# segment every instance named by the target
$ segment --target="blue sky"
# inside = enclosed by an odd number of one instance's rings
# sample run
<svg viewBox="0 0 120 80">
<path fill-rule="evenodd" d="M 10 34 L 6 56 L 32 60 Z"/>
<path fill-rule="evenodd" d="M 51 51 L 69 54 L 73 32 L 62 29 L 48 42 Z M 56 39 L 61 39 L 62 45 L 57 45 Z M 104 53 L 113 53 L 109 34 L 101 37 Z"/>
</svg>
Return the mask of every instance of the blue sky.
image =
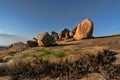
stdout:
<svg viewBox="0 0 120 80">
<path fill-rule="evenodd" d="M 35 37 L 40 33 L 45 32 L 50 32 L 53 30 L 57 32 L 59 32 L 63 29 L 65 28 L 72 29 L 82 20 L 86 18 L 90 18 L 94 23 L 94 36 L 101 36 L 115 34 L 119 34 L 120 32 L 120 0 L 0 0 L 0 45 L 9 45 L 12 43 L 19 41 L 24 41 L 24 42 Z"/>
</svg>

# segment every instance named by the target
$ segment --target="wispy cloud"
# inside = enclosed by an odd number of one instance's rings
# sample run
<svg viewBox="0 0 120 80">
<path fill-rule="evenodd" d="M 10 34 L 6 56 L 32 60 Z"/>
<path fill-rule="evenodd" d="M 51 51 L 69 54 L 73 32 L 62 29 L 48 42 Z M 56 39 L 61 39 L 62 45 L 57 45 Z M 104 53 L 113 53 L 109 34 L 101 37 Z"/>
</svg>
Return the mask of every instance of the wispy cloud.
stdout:
<svg viewBox="0 0 120 80">
<path fill-rule="evenodd" d="M 18 35 L 11 34 L 7 33 L 9 34 L 5 33 L 0 33 L 0 47 L 2 45 L 3 46 L 7 46 L 11 44 L 19 41 L 24 42 L 27 40 L 27 39 L 22 36 Z"/>
<path fill-rule="evenodd" d="M 6 37 L 4 38 L 12 37 L 10 38 L 14 37 L 17 37 L 17 35 L 10 34 L 4 33 L 0 33 L 0 37 Z"/>
</svg>

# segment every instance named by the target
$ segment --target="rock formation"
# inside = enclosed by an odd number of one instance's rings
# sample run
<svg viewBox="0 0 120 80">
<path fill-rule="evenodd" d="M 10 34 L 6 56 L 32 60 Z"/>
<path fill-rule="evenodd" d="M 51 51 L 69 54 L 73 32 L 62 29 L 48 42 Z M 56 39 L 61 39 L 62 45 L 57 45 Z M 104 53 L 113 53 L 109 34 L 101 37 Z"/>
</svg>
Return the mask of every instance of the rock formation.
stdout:
<svg viewBox="0 0 120 80">
<path fill-rule="evenodd" d="M 55 39 L 55 41 L 59 39 L 58 33 L 54 31 L 53 32 L 52 30 L 51 35 L 53 39 L 54 41 Z"/>
<path fill-rule="evenodd" d="M 12 43 L 9 47 L 9 50 L 15 52 L 26 50 L 28 47 L 27 45 L 21 42 L 17 42 L 13 44 Z"/>
<path fill-rule="evenodd" d="M 43 47 L 48 46 L 55 46 L 56 44 L 54 40 L 52 38 L 48 33 L 49 32 L 45 32 L 43 33 L 38 35 L 37 39 L 38 45 L 39 46 Z"/>
<path fill-rule="evenodd" d="M 74 36 L 74 38 L 77 40 L 85 39 L 92 38 L 93 30 L 93 23 L 90 19 L 86 19 L 82 21 L 77 25 L 77 28 Z"/>
<path fill-rule="evenodd" d="M 65 29 L 60 32 L 59 34 L 59 38 L 61 41 L 64 37 L 65 39 L 65 34 L 68 33 L 68 35 L 70 31 L 69 30 L 65 28 Z"/>
</svg>

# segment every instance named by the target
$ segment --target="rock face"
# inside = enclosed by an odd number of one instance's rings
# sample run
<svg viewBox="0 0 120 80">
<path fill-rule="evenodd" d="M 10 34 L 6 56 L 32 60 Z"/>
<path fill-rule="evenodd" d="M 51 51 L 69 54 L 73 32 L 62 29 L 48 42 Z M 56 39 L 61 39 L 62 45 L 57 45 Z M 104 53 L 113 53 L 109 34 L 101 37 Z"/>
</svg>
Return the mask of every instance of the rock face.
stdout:
<svg viewBox="0 0 120 80">
<path fill-rule="evenodd" d="M 15 52 L 22 51 L 28 48 L 29 47 L 25 44 L 21 42 L 17 42 L 9 46 L 9 50 Z"/>
<path fill-rule="evenodd" d="M 54 31 L 51 32 L 51 37 L 52 37 L 54 41 L 55 39 L 55 41 L 59 39 L 58 33 Z"/>
<path fill-rule="evenodd" d="M 65 37 L 68 32 L 68 35 L 70 31 L 69 30 L 65 28 L 65 29 L 60 32 L 59 34 L 59 38 L 61 41 L 64 37 L 65 39 Z"/>
<path fill-rule="evenodd" d="M 39 44 L 35 41 L 28 40 L 27 43 L 28 46 L 31 47 L 37 47 L 38 45 Z"/>
<path fill-rule="evenodd" d="M 38 35 L 37 39 L 38 45 L 39 46 L 44 47 L 49 46 L 53 46 L 57 45 L 50 35 L 46 32 L 43 33 Z"/>
<path fill-rule="evenodd" d="M 69 34 L 72 38 L 74 36 L 77 28 L 77 26 L 69 32 Z"/>
<path fill-rule="evenodd" d="M 85 39 L 92 38 L 93 30 L 93 23 L 90 19 L 86 19 L 82 21 L 77 25 L 77 28 L 74 36 L 74 38 L 77 40 Z"/>
</svg>

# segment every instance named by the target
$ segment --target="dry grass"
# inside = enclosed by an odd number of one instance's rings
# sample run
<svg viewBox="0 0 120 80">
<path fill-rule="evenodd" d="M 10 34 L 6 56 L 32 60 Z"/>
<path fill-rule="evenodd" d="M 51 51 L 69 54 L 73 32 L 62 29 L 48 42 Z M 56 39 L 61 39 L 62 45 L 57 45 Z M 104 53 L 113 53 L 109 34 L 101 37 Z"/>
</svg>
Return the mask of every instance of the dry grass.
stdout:
<svg viewBox="0 0 120 80">
<path fill-rule="evenodd" d="M 24 58 L 16 62 L 15 61 L 15 66 L 12 66 L 9 70 L 8 74 L 12 76 L 12 79 L 21 79 L 19 80 L 26 79 L 44 79 L 48 78 L 48 80 L 54 79 L 58 79 L 58 78 L 63 80 L 72 79 L 74 80 L 79 79 L 86 78 L 87 80 L 87 77 L 93 79 L 98 76 L 101 79 L 105 80 L 116 79 L 120 79 L 119 75 L 120 66 L 114 65 L 111 63 L 115 61 L 115 57 L 116 53 L 113 52 L 108 50 L 104 50 L 97 53 L 97 55 L 95 54 L 82 54 L 78 56 L 78 53 L 77 55 L 73 55 L 73 54 L 60 59 L 58 63 L 47 61 L 39 58 L 31 57 Z M 93 75 L 91 78 L 90 75 Z M 96 74 L 94 74 L 94 73 L 98 73 Z M 22 76 L 19 76 L 20 75 Z M 96 77 L 93 77 L 94 76 Z"/>
</svg>

